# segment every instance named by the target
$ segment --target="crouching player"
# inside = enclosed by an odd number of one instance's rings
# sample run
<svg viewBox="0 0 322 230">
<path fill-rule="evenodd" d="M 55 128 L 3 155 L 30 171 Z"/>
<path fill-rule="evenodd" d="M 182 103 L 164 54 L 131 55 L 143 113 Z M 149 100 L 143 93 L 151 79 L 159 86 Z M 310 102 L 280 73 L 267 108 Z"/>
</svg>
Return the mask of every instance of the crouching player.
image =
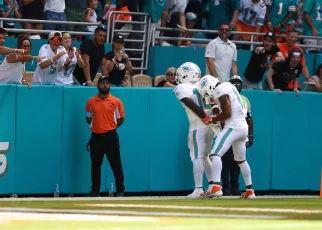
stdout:
<svg viewBox="0 0 322 230">
<path fill-rule="evenodd" d="M 218 116 L 212 118 L 213 122 L 221 121 L 225 123 L 225 127 L 218 135 L 215 141 L 215 143 L 210 153 L 210 157 L 212 157 L 212 167 L 214 184 L 211 184 L 206 192 L 202 194 L 202 197 L 218 197 L 223 195 L 222 189 L 220 185 L 220 181 L 222 168 L 222 160 L 221 158 L 231 146 L 233 147 L 234 159 L 240 167 L 246 186 L 246 192 L 241 195 L 241 198 L 248 198 L 255 199 L 255 194 L 252 188 L 251 170 L 246 160 L 246 142 L 248 134 L 248 126 L 245 117 L 247 112 L 246 111 L 245 106 L 240 95 L 235 86 L 233 86 L 230 82 L 220 83 L 218 79 L 208 75 L 202 78 L 199 83 L 198 90 L 202 97 L 207 97 L 214 100 L 216 104 L 217 104 L 221 107 L 222 111 Z"/>
<path fill-rule="evenodd" d="M 201 77 L 201 72 L 199 67 L 195 64 L 190 62 L 186 62 L 177 69 L 176 76 L 177 85 L 174 91 L 176 96 L 185 109 L 190 124 L 188 138 L 188 146 L 190 150 L 190 155 L 193 165 L 193 170 L 195 185 L 195 189 L 187 198 L 193 199 L 200 198 L 200 195 L 204 192 L 202 184 L 204 171 L 205 172 L 210 186 L 213 182 L 210 158 L 206 156 L 209 154 L 214 136 L 214 129 L 216 132 L 216 128 L 211 128 L 212 124 L 212 120 L 209 114 L 205 113 L 204 103 L 197 89 L 196 90 L 197 84 Z"/>
</svg>

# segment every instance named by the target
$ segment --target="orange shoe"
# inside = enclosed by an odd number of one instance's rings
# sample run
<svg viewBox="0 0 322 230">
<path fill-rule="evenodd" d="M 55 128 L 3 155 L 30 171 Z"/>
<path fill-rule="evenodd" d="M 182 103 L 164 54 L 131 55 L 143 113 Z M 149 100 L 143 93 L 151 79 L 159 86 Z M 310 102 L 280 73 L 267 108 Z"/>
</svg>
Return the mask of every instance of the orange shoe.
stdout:
<svg viewBox="0 0 322 230">
<path fill-rule="evenodd" d="M 256 199 L 256 197 L 253 189 L 246 189 L 246 192 L 242 193 L 240 197 L 242 199 Z"/>
<path fill-rule="evenodd" d="M 210 184 L 206 192 L 202 193 L 200 196 L 204 198 L 219 197 L 221 197 L 223 194 L 222 189 L 220 185 L 212 184 Z"/>
</svg>

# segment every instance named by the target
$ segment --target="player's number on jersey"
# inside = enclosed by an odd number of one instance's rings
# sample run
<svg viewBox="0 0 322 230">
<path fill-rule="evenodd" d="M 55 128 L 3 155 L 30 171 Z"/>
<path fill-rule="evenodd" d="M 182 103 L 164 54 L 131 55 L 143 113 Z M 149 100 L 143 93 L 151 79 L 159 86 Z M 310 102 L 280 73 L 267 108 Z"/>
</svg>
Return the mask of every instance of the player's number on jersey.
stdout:
<svg viewBox="0 0 322 230">
<path fill-rule="evenodd" d="M 283 6 L 283 2 L 279 3 L 279 8 L 278 15 L 281 15 L 282 13 Z"/>
<path fill-rule="evenodd" d="M 252 21 L 256 18 L 257 14 L 257 13 L 250 8 L 245 8 L 245 10 L 244 19 L 243 19 L 246 24 L 252 24 Z M 250 18 L 249 16 L 250 14 Z M 248 18 L 250 19 L 247 19 Z"/>
<path fill-rule="evenodd" d="M 71 63 L 68 70 L 66 71 L 65 69 L 65 77 L 69 77 L 73 71 L 76 65 L 75 63 Z"/>
<path fill-rule="evenodd" d="M 319 21 L 321 21 L 321 13 L 320 9 L 322 9 L 322 6 L 318 6 L 317 9 L 317 16 L 316 20 Z"/>
<path fill-rule="evenodd" d="M 56 62 L 54 62 L 51 66 L 50 64 L 49 70 L 49 74 L 55 74 L 56 72 Z"/>
</svg>

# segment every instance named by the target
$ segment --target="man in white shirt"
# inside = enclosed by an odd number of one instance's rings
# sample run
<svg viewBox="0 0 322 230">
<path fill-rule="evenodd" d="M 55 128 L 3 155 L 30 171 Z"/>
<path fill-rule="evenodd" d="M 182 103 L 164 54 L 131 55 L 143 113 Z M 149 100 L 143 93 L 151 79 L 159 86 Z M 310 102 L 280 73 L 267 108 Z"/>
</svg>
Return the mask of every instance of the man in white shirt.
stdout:
<svg viewBox="0 0 322 230">
<path fill-rule="evenodd" d="M 219 115 L 213 117 L 211 121 L 216 122 L 220 121 L 225 123 L 225 127 L 218 135 L 209 156 L 212 157 L 212 165 L 214 184 L 211 184 L 206 192 L 202 196 L 206 198 L 209 197 L 219 197 L 223 195 L 222 189 L 220 185 L 220 180 L 222 168 L 222 157 L 232 145 L 233 149 L 234 159 L 240 167 L 246 186 L 246 192 L 242 194 L 241 198 L 255 199 L 255 194 L 252 188 L 251 170 L 246 160 L 246 142 L 248 134 L 248 125 L 245 118 L 247 113 L 245 106 L 239 93 L 236 87 L 231 84 L 230 82 L 220 83 L 218 79 L 210 76 L 205 76 L 200 81 L 198 89 L 199 93 L 204 97 L 207 97 L 214 100 L 216 104 L 220 106 L 222 111 Z"/>
<path fill-rule="evenodd" d="M 46 2 L 44 6 L 45 18 L 45 20 L 60 21 L 67 21 L 67 19 L 65 13 L 65 0 L 46 0 Z M 65 31 L 65 24 L 44 24 L 44 30 L 52 30 Z"/>
<path fill-rule="evenodd" d="M 195 190 L 186 198 L 195 199 L 200 198 L 200 196 L 203 192 L 203 187 L 202 185 L 204 172 L 205 170 L 209 185 L 213 183 L 212 177 L 211 164 L 209 157 L 208 157 L 214 136 L 214 132 L 211 127 L 206 126 L 211 124 L 211 117 L 204 110 L 204 103 L 201 98 L 201 97 L 196 88 L 196 84 L 201 76 L 201 72 L 198 66 L 191 62 L 187 62 L 180 66 L 177 70 L 176 80 L 178 84 L 174 91 L 177 98 L 185 109 L 190 124 L 189 129 L 188 142 L 188 146 L 190 150 L 190 155 L 193 166 L 193 170 L 195 185 Z"/>
<path fill-rule="evenodd" d="M 38 55 L 41 59 L 41 62 L 39 62 L 36 69 L 32 80 L 32 84 L 53 85 L 57 79 L 58 73 L 58 68 L 64 65 L 66 60 L 68 56 L 64 47 L 59 44 L 61 44 L 62 36 L 60 32 L 56 31 L 51 31 L 48 37 L 49 43 L 50 44 L 46 44 L 41 47 Z"/>
<path fill-rule="evenodd" d="M 238 75 L 238 68 L 236 63 L 237 59 L 237 52 L 236 45 L 228 39 L 231 32 L 231 30 L 228 23 L 221 23 L 218 32 L 219 36 L 211 41 L 209 43 L 206 48 L 205 59 L 206 57 L 206 75 L 211 75 L 216 78 L 219 78 L 220 82 L 225 82 L 229 81 L 230 77 L 230 71 L 232 71 L 233 75 Z"/>
</svg>

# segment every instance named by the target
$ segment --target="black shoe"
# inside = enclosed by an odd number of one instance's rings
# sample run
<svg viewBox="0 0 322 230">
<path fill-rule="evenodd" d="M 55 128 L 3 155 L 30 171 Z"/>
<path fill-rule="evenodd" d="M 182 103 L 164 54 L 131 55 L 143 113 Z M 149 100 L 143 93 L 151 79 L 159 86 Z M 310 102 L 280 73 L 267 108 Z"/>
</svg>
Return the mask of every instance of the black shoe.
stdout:
<svg viewBox="0 0 322 230">
<path fill-rule="evenodd" d="M 124 192 L 117 192 L 116 195 L 116 197 L 124 197 Z"/>
<path fill-rule="evenodd" d="M 230 190 L 224 189 L 223 192 L 223 196 L 232 196 L 232 192 L 231 194 Z"/>
<path fill-rule="evenodd" d="M 237 189 L 233 190 L 232 188 L 231 191 L 232 195 L 236 196 L 240 196 L 241 194 L 241 192 Z"/>
<path fill-rule="evenodd" d="M 91 191 L 88 195 L 88 197 L 99 197 L 100 195 L 100 193 L 99 192 L 95 192 Z"/>
</svg>

